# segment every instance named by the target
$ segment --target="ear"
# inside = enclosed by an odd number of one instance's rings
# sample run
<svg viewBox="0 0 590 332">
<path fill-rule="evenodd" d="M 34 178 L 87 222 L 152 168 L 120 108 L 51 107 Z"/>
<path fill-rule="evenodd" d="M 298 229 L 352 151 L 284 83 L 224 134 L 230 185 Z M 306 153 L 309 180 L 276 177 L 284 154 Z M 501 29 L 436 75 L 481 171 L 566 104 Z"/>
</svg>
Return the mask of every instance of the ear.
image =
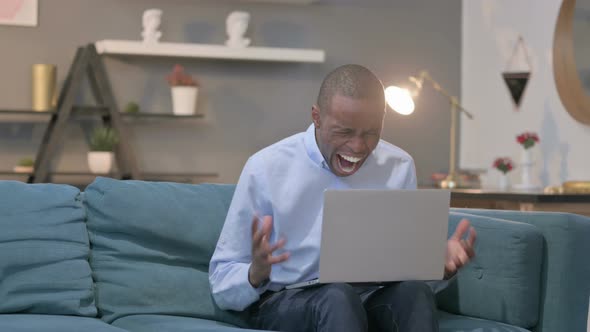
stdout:
<svg viewBox="0 0 590 332">
<path fill-rule="evenodd" d="M 316 129 L 320 127 L 320 118 L 321 118 L 320 114 L 320 110 L 318 106 L 317 105 L 313 105 L 312 108 L 312 118 L 314 125 Z"/>
</svg>

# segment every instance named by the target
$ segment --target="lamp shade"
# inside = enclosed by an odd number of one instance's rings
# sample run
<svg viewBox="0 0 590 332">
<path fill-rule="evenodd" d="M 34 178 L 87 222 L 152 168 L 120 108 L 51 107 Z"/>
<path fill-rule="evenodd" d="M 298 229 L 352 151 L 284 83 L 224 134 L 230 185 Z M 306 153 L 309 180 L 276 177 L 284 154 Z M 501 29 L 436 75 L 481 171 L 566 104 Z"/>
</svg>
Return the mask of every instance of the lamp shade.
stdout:
<svg viewBox="0 0 590 332">
<path fill-rule="evenodd" d="M 406 89 L 395 86 L 390 86 L 385 89 L 385 97 L 386 101 L 390 108 L 400 114 L 405 115 L 412 114 L 415 108 L 415 104 L 412 98 L 410 91 Z"/>
</svg>

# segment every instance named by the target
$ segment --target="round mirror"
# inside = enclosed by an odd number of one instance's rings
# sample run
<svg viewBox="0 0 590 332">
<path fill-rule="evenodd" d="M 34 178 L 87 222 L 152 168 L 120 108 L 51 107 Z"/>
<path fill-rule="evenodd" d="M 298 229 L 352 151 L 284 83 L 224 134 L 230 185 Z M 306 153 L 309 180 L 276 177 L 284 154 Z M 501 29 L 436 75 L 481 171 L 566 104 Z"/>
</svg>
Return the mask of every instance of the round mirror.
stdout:
<svg viewBox="0 0 590 332">
<path fill-rule="evenodd" d="M 590 0 L 577 0 L 575 8 L 573 22 L 573 38 L 574 56 L 578 74 L 586 95 L 590 95 Z"/>
<path fill-rule="evenodd" d="M 564 0 L 561 6 L 558 18 L 554 37 L 553 54 L 553 68 L 558 92 L 563 105 L 573 118 L 582 123 L 590 125 L 590 0 Z"/>
</svg>

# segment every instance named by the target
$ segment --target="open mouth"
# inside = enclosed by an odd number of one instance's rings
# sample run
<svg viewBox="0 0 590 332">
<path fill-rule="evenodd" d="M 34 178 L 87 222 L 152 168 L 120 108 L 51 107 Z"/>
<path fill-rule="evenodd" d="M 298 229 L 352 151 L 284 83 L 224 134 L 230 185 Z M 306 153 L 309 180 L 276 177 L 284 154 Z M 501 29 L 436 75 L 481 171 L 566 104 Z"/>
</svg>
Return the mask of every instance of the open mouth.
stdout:
<svg viewBox="0 0 590 332">
<path fill-rule="evenodd" d="M 349 175 L 353 173 L 357 170 L 360 163 L 359 163 L 362 159 L 363 158 L 341 154 L 337 154 L 338 165 L 341 172 L 347 175 Z"/>
</svg>

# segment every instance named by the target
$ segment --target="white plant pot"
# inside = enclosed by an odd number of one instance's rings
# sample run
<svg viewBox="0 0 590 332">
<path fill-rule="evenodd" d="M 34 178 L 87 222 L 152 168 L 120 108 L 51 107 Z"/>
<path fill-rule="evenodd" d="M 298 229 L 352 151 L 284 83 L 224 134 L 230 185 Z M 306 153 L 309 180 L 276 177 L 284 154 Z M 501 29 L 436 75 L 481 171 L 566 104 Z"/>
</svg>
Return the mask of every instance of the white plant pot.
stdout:
<svg viewBox="0 0 590 332">
<path fill-rule="evenodd" d="M 17 173 L 33 173 L 34 169 L 33 170 L 33 166 L 14 166 L 13 170 Z"/>
<path fill-rule="evenodd" d="M 175 86 L 171 88 L 173 107 L 173 114 L 178 115 L 194 115 L 198 96 L 198 88 L 193 86 Z"/>
<path fill-rule="evenodd" d="M 505 191 L 509 189 L 510 187 L 510 183 L 509 179 L 508 174 L 500 173 L 499 178 L 498 189 Z"/>
<path fill-rule="evenodd" d="M 532 148 L 528 148 L 530 149 L 526 149 L 522 150 L 521 155 L 521 161 L 522 165 L 529 165 L 533 163 L 532 150 Z"/>
<path fill-rule="evenodd" d="M 103 174 L 109 173 L 112 168 L 114 157 L 114 152 L 92 151 L 88 153 L 88 162 L 89 168 L 92 173 Z"/>
<path fill-rule="evenodd" d="M 516 184 L 513 188 L 520 190 L 533 191 L 542 189 L 533 183 L 533 169 L 535 162 L 533 157 L 533 153 L 532 148 L 522 150 L 520 167 L 521 173 L 521 183 Z"/>
</svg>

